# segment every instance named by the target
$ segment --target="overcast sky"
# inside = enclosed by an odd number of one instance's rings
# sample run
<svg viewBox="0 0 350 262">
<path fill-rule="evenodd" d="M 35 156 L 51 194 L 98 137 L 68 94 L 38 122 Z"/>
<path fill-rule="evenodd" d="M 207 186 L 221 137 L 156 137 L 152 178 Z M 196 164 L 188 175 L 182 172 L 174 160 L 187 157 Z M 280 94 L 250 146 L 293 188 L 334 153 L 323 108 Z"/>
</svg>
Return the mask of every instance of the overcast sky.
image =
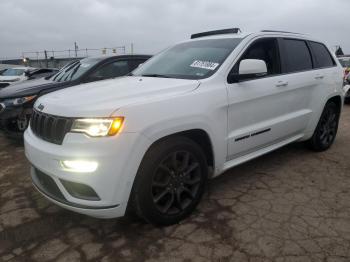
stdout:
<svg viewBox="0 0 350 262">
<path fill-rule="evenodd" d="M 254 31 L 264 29 L 274 29 L 300 32 L 310 34 L 327 42 L 330 46 L 341 45 L 345 52 L 350 53 L 350 0 L 211 0 L 124 0 L 61 0 L 57 1 L 39 0 L 0 0 L 0 58 L 9 57 L 20 57 L 23 51 L 31 51 L 73 49 L 75 40 L 81 48 L 96 48 L 122 46 L 130 47 L 130 43 L 134 43 L 134 50 L 138 53 L 155 53 L 176 42 L 188 38 L 191 33 L 214 29 L 239 27 L 244 31 Z"/>
</svg>

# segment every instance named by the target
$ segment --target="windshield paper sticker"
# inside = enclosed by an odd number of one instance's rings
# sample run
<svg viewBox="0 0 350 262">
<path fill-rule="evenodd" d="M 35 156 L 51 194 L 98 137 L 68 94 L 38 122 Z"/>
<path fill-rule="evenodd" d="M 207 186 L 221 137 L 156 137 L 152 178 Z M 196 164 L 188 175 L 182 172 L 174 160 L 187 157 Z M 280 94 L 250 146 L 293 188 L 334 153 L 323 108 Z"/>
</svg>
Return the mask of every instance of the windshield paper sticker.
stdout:
<svg viewBox="0 0 350 262">
<path fill-rule="evenodd" d="M 205 61 L 195 60 L 190 66 L 195 68 L 199 68 L 203 69 L 212 70 L 212 71 L 216 69 L 219 65 L 219 63 L 209 62 L 211 61 Z"/>
</svg>

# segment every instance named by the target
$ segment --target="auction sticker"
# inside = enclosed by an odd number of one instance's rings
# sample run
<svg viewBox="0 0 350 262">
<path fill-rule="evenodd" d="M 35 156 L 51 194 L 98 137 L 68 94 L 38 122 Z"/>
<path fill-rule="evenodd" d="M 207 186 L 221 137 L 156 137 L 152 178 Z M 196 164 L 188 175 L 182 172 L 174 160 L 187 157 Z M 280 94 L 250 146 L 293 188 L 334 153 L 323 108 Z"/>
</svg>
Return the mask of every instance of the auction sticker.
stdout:
<svg viewBox="0 0 350 262">
<path fill-rule="evenodd" d="M 198 68 L 210 70 L 215 70 L 219 65 L 219 63 L 216 63 L 208 61 L 195 60 L 190 66 L 196 68 Z"/>
</svg>

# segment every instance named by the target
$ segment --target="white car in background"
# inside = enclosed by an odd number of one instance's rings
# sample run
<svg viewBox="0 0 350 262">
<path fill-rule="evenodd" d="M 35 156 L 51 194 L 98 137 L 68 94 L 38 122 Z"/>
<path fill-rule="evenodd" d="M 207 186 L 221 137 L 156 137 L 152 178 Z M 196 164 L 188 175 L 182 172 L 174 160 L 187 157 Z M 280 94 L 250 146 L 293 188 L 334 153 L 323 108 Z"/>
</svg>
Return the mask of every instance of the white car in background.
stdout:
<svg viewBox="0 0 350 262">
<path fill-rule="evenodd" d="M 345 103 L 350 104 L 350 56 L 343 56 L 338 58 L 339 62 L 340 62 L 344 69 L 344 85 L 345 99 Z"/>
<path fill-rule="evenodd" d="M 35 68 L 27 67 L 13 67 L 15 68 L 10 68 L 3 71 L 0 75 L 0 88 L 3 88 L 8 86 L 12 84 L 27 80 L 29 78 L 26 76 L 26 72 L 29 70 L 31 70 Z"/>
<path fill-rule="evenodd" d="M 344 81 L 344 87 L 345 99 L 344 99 L 346 104 L 350 104 L 350 73 L 346 75 Z"/>
<path fill-rule="evenodd" d="M 296 141 L 306 141 L 313 150 L 322 151 L 330 148 L 335 139 L 343 103 L 343 70 L 339 62 L 321 41 L 301 34 L 273 31 L 264 31 L 256 33 L 239 33 L 238 28 L 208 32 L 192 35 L 191 39 L 172 46 L 149 60 L 126 77 L 81 85 L 42 96 L 36 101 L 29 128 L 25 131 L 25 153 L 32 165 L 31 174 L 33 184 L 46 198 L 60 206 L 82 214 L 103 218 L 121 217 L 130 208 L 147 221 L 159 225 L 168 225 L 177 223 L 192 213 L 201 199 L 208 178 L 216 177 L 231 168 Z"/>
</svg>

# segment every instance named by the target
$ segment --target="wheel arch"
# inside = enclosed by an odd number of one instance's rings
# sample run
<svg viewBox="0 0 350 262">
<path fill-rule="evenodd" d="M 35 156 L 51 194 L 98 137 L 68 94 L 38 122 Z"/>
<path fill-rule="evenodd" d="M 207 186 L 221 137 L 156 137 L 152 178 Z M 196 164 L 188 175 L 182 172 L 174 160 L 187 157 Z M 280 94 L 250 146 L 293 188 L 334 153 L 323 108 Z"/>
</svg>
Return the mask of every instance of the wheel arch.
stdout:
<svg viewBox="0 0 350 262">
<path fill-rule="evenodd" d="M 190 129 L 164 135 L 164 136 L 158 138 L 152 142 L 146 151 L 145 156 L 149 150 L 156 144 L 167 139 L 178 136 L 186 137 L 190 139 L 194 142 L 202 149 L 204 154 L 205 154 L 208 165 L 209 168 L 213 168 L 215 167 L 215 163 L 214 150 L 212 141 L 208 132 L 203 129 L 199 128 L 193 128 L 195 129 Z"/>
<path fill-rule="evenodd" d="M 319 103 L 317 110 L 314 111 L 315 114 L 311 121 L 309 123 L 306 134 L 302 141 L 305 141 L 311 138 L 313 135 L 316 129 L 320 119 L 323 111 L 328 102 L 334 102 L 337 106 L 339 114 L 341 113 L 343 105 L 343 101 L 341 95 L 339 94 L 333 94 L 327 98 L 321 103 Z"/>
<path fill-rule="evenodd" d="M 340 95 L 335 95 L 337 96 L 334 96 L 328 99 L 325 104 L 324 107 L 327 103 L 332 102 L 333 102 L 337 105 L 338 113 L 340 114 L 342 110 L 343 105 L 343 101 Z"/>
</svg>

